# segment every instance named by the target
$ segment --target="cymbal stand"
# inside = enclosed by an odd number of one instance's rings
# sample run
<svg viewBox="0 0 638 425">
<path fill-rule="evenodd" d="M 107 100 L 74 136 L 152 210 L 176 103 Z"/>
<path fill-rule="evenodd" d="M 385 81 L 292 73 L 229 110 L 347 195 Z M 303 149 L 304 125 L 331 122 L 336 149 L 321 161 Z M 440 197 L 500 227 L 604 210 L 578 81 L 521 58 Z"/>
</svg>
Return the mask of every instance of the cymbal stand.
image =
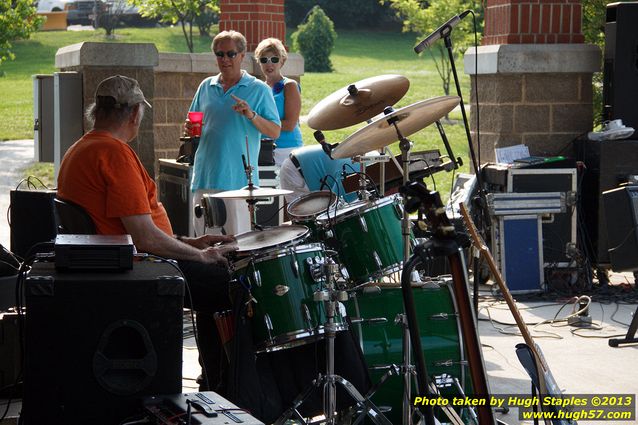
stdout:
<svg viewBox="0 0 638 425">
<path fill-rule="evenodd" d="M 357 157 L 352 161 L 356 161 L 360 163 L 360 170 L 359 179 L 360 189 L 362 193 L 366 193 L 367 182 L 366 169 L 367 164 L 373 164 L 379 162 L 380 164 L 380 184 L 379 191 L 380 189 L 379 197 L 382 197 L 385 192 L 385 164 L 391 160 L 390 156 L 384 153 L 376 155 L 362 155 Z M 364 195 L 366 201 L 368 197 Z M 373 181 L 370 182 L 374 185 Z"/>
<path fill-rule="evenodd" d="M 427 373 L 416 314 L 413 294 L 409 277 L 402 276 L 401 280 L 402 292 L 409 336 L 408 340 L 404 344 L 403 360 L 404 372 L 404 388 L 403 421 L 404 425 L 412 423 L 413 406 L 410 402 L 411 396 L 411 383 L 408 373 L 411 362 L 411 346 L 413 346 L 416 356 L 417 394 L 422 395 L 429 395 L 430 391 L 427 379 Z M 398 117 L 394 116 L 387 120 L 388 124 L 393 125 L 398 137 L 403 169 L 403 182 L 405 186 L 409 179 L 409 159 L 412 142 L 403 135 L 398 126 Z M 408 210 L 404 207 L 402 223 L 403 247 L 404 251 L 403 264 L 407 263 L 410 256 L 410 223 Z M 426 425 L 435 425 L 435 419 L 431 405 L 420 407 Z M 386 108 L 385 114 L 391 113 L 391 108 Z"/>
<path fill-rule="evenodd" d="M 324 333 L 326 341 L 326 373 L 313 381 L 312 385 L 301 393 L 293 402 L 293 406 L 286 411 L 274 424 L 282 425 L 293 416 L 303 420 L 302 416 L 297 409 L 310 395 L 316 389 L 323 387 L 323 408 L 325 416 L 325 423 L 329 425 L 336 425 L 336 384 L 341 385 L 346 392 L 356 401 L 358 406 L 364 407 L 366 413 L 376 425 L 392 425 L 390 421 L 382 414 L 379 408 L 367 398 L 361 395 L 357 389 L 346 379 L 334 373 L 334 342 L 336 335 L 336 327 L 334 319 L 338 301 L 347 301 L 348 296 L 346 291 L 337 290 L 335 277 L 338 271 L 338 266 L 333 260 L 328 260 L 322 265 L 326 280 L 325 290 L 321 290 L 314 293 L 313 297 L 315 302 L 324 302 L 326 309 L 327 321 L 324 325 Z"/>
<path fill-rule="evenodd" d="M 255 184 L 254 186 L 252 179 L 252 173 L 254 169 L 250 164 L 250 157 L 248 157 L 248 162 L 245 157 L 242 153 L 242 158 L 244 169 L 247 179 L 248 183 L 245 189 L 251 190 L 259 188 Z M 250 219 L 251 230 L 255 230 L 257 228 L 256 219 L 256 205 L 259 199 L 255 198 L 247 198 L 246 201 L 248 208 Z"/>
</svg>

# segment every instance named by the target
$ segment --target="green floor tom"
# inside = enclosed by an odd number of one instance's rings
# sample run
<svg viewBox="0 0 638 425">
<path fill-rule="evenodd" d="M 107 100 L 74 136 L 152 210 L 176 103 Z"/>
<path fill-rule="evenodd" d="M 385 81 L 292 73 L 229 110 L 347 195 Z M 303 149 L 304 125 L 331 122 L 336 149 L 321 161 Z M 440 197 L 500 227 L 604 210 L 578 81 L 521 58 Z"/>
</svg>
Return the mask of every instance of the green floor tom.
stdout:
<svg viewBox="0 0 638 425">
<path fill-rule="evenodd" d="M 255 346 L 258 352 L 280 350 L 308 343 L 324 337 L 324 325 L 327 321 L 326 310 L 323 302 L 314 301 L 313 294 L 322 288 L 326 281 L 321 271 L 325 256 L 322 244 L 315 243 L 283 247 L 276 247 L 242 259 L 233 264 L 234 277 L 240 284 L 249 289 L 256 302 L 253 302 L 253 330 Z M 343 317 L 342 308 L 338 310 L 334 320 L 338 331 L 347 329 Z"/>
</svg>

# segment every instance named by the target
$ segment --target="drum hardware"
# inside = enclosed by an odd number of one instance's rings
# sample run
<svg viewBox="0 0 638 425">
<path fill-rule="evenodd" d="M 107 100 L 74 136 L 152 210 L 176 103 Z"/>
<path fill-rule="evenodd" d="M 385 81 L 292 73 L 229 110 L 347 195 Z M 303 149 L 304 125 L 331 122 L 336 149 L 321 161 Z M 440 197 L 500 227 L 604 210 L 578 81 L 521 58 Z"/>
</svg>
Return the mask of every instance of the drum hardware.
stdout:
<svg viewBox="0 0 638 425">
<path fill-rule="evenodd" d="M 391 423 L 369 399 L 363 396 L 359 392 L 349 381 L 334 373 L 334 344 L 337 328 L 335 318 L 338 303 L 349 299 L 346 291 L 336 289 L 336 277 L 338 270 L 338 266 L 332 259 L 324 260 L 322 267 L 325 278 L 325 288 L 314 292 L 313 300 L 324 305 L 326 310 L 326 321 L 324 325 L 326 344 L 326 370 L 325 375 L 320 374 L 306 390 L 302 391 L 293 402 L 293 405 L 274 423 L 282 425 L 294 416 L 306 423 L 298 409 L 315 389 L 323 388 L 323 412 L 325 416 L 325 423 L 331 425 L 336 424 L 336 385 L 338 384 L 356 401 L 358 406 L 365 407 L 361 415 L 366 414 L 375 424 L 384 425 L 391 425 Z"/>
<path fill-rule="evenodd" d="M 435 320 L 447 320 L 451 317 L 450 316 L 458 317 L 458 314 L 455 314 L 451 315 L 447 313 L 439 313 L 430 316 L 430 319 Z"/>
<path fill-rule="evenodd" d="M 237 190 L 224 191 L 209 195 L 211 197 L 225 199 L 245 199 L 246 201 L 250 218 L 251 230 L 261 229 L 256 220 L 256 215 L 257 203 L 266 200 L 262 198 L 287 195 L 293 191 L 273 188 L 261 188 L 253 184 L 252 175 L 254 168 L 250 163 L 250 156 L 246 161 L 246 156 L 242 154 L 242 160 L 248 183 L 244 188 Z M 248 142 L 246 138 L 246 148 L 248 153 Z"/>
</svg>

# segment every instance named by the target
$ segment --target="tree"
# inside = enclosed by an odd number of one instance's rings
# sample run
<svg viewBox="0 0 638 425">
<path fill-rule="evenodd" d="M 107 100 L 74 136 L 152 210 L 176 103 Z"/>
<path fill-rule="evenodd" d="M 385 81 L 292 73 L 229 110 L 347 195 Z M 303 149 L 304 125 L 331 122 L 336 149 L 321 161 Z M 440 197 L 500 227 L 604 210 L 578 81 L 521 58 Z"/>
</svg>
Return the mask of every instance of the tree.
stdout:
<svg viewBox="0 0 638 425">
<path fill-rule="evenodd" d="M 332 21 L 319 6 L 314 6 L 308 15 L 307 22 L 300 24 L 295 32 L 291 35 L 292 45 L 293 49 L 300 52 L 304 58 L 304 65 L 306 70 L 312 72 L 330 72 L 333 68 L 329 57 L 334 45 L 337 35 L 334 29 L 334 25 Z"/>
<path fill-rule="evenodd" d="M 12 51 L 12 41 L 23 39 L 28 39 L 31 33 L 35 32 L 43 22 L 43 18 L 37 15 L 32 0 L 0 0 L 0 64 L 7 59 L 12 60 L 16 57 Z"/>
<path fill-rule="evenodd" d="M 482 19 L 483 11 L 480 0 L 435 0 L 431 1 L 419 0 L 380 0 L 386 3 L 390 3 L 392 8 L 396 10 L 397 14 L 403 21 L 403 31 L 413 31 L 421 35 L 419 39 L 431 33 L 444 23 L 447 19 L 468 9 L 472 9 L 477 14 L 477 30 L 479 37 L 482 32 Z M 451 65 L 448 58 L 448 53 L 443 41 L 439 40 L 427 50 L 434 60 L 438 73 L 442 80 L 442 87 L 445 94 L 450 95 L 450 86 L 452 82 Z M 473 20 L 469 16 L 452 31 L 453 51 L 454 59 L 457 64 L 461 53 L 469 46 L 474 44 Z"/>
<path fill-rule="evenodd" d="M 139 7 L 141 16 L 158 19 L 160 22 L 172 24 L 180 23 L 189 52 L 193 53 L 193 24 L 199 26 L 200 34 L 207 33 L 210 26 L 205 18 L 214 19 L 218 16 L 219 11 L 218 0 L 132 0 L 132 3 Z"/>
</svg>

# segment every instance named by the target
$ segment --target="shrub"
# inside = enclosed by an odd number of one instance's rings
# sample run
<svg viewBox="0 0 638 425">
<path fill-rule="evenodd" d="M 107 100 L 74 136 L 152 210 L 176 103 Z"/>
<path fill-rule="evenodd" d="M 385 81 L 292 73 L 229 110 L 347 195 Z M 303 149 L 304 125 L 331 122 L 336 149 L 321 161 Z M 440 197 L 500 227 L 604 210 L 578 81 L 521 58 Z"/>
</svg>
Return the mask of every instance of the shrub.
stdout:
<svg viewBox="0 0 638 425">
<path fill-rule="evenodd" d="M 334 45 L 337 35 L 334 29 L 334 25 L 332 21 L 319 6 L 314 6 L 307 18 L 307 22 L 300 24 L 295 32 L 291 36 L 293 49 L 301 53 L 304 58 L 306 70 L 312 72 L 328 72 L 332 71 L 332 65 L 329 57 Z"/>
</svg>

